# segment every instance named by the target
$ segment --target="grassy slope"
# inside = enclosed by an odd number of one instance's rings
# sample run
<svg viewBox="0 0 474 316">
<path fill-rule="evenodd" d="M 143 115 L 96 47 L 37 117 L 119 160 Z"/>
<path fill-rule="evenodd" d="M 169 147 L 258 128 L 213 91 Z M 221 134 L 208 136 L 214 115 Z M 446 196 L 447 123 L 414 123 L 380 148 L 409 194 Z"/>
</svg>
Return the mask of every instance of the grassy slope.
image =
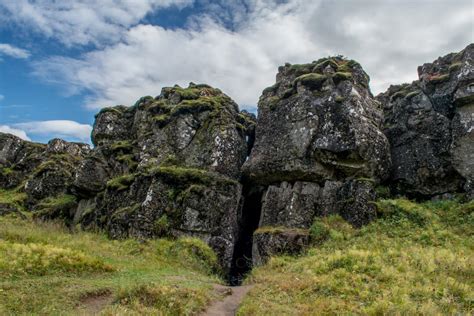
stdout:
<svg viewBox="0 0 474 316">
<path fill-rule="evenodd" d="M 307 254 L 297 258 L 284 256 L 272 258 L 267 265 L 254 269 L 247 281 L 257 284 L 244 301 L 238 315 L 310 315 L 341 314 L 398 315 L 423 314 L 427 315 L 448 314 L 472 314 L 474 310 L 474 202 L 459 204 L 453 201 L 435 202 L 416 204 L 406 200 L 386 200 L 379 202 L 380 219 L 359 230 L 352 229 L 339 218 L 329 218 L 314 226 L 319 241 L 323 225 L 329 233 L 328 239 L 318 246 L 312 247 Z"/>
<path fill-rule="evenodd" d="M 104 298 L 108 305 L 102 313 L 106 315 L 159 315 L 163 314 L 170 315 L 195 314 L 204 309 L 216 295 L 212 287 L 214 283 L 220 283 L 219 278 L 210 272 L 216 265 L 216 258 L 212 251 L 201 241 L 193 239 L 182 239 L 175 241 L 161 240 L 145 242 L 139 242 L 135 240 L 111 241 L 101 234 L 83 233 L 71 234 L 58 225 L 34 223 L 30 220 L 22 220 L 10 217 L 0 217 L 0 315 L 43 314 L 91 314 L 86 302 Z"/>
</svg>

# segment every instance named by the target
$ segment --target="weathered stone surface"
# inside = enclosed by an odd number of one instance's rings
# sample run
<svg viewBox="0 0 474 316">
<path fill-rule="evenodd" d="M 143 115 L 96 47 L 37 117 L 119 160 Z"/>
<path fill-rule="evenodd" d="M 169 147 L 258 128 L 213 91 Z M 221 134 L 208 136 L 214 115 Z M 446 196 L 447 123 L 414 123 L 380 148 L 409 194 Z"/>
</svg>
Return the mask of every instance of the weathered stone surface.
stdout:
<svg viewBox="0 0 474 316">
<path fill-rule="evenodd" d="M 247 176 L 257 182 L 267 184 L 282 181 L 306 181 L 321 182 L 325 180 L 336 180 L 349 177 L 368 177 L 378 181 L 388 176 L 390 161 L 388 141 L 379 128 L 382 118 L 380 105 L 372 96 L 368 88 L 368 77 L 357 62 L 335 57 L 318 60 L 312 64 L 298 65 L 287 65 L 280 67 L 276 84 L 264 90 L 259 102 L 259 113 L 256 131 L 256 142 L 249 159 L 244 165 L 243 169 Z"/>
<path fill-rule="evenodd" d="M 214 173 L 196 169 L 177 167 L 158 167 L 145 174 L 136 174 L 111 180 L 103 197 L 102 206 L 96 212 L 96 226 L 105 227 L 110 236 L 114 238 L 121 238 L 131 236 L 142 238 L 164 237 L 169 236 L 177 237 L 183 235 L 199 237 L 207 242 L 217 253 L 222 266 L 226 272 L 230 267 L 237 231 L 237 217 L 240 206 L 241 186 L 238 182 Z M 77 212 L 84 213 L 84 209 Z"/>
<path fill-rule="evenodd" d="M 300 253 L 308 246 L 310 238 L 307 230 L 297 229 L 287 229 L 276 227 L 264 227 L 257 230 L 254 234 L 254 239 L 252 251 L 252 257 L 253 265 L 257 266 L 265 264 L 271 256 L 285 254 L 295 255 Z"/>
<path fill-rule="evenodd" d="M 282 182 L 279 186 L 269 186 L 262 199 L 261 219 L 260 220 L 259 227 L 272 226 L 280 226 L 292 228 L 309 228 L 314 220 L 315 216 L 325 216 L 333 214 L 339 214 L 348 221 L 356 226 L 360 226 L 369 222 L 375 215 L 375 208 L 370 202 L 376 198 L 372 181 L 362 180 L 350 180 L 345 182 L 337 181 L 326 181 L 323 186 L 309 182 L 296 182 L 292 185 L 286 182 Z"/>
<path fill-rule="evenodd" d="M 431 63 L 418 67 L 419 80 L 412 83 L 390 87 L 388 91 L 376 97 L 384 104 L 385 123 L 383 129 L 391 144 L 392 167 L 389 183 L 393 190 L 397 193 L 420 197 L 428 197 L 451 192 L 471 191 L 474 171 L 473 158 L 474 76 L 474 45 L 470 44 L 465 50 L 442 57 Z"/>
</svg>

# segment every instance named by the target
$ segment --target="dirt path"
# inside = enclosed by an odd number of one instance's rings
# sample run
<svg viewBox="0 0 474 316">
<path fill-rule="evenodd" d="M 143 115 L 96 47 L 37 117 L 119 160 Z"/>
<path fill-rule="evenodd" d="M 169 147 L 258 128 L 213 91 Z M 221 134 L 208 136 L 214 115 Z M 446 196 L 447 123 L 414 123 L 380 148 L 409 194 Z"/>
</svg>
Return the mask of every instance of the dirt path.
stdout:
<svg viewBox="0 0 474 316">
<path fill-rule="evenodd" d="M 113 298 L 110 292 L 106 292 L 101 294 L 93 295 L 89 296 L 82 299 L 81 302 L 82 303 L 78 311 L 78 315 L 98 315 L 107 305 L 112 304 Z"/>
<path fill-rule="evenodd" d="M 237 286 L 233 287 L 223 286 L 216 287 L 216 290 L 223 292 L 226 294 L 228 294 L 223 300 L 215 302 L 201 315 L 204 316 L 234 316 L 241 302 L 250 289 L 254 286 L 251 285 L 244 286 Z"/>
</svg>

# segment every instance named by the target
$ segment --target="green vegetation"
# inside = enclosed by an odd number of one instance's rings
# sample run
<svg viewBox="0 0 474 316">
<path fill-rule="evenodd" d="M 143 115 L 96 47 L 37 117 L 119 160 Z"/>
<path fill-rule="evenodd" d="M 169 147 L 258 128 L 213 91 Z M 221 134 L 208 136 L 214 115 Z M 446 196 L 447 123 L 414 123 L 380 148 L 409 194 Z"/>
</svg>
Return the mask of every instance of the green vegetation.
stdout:
<svg viewBox="0 0 474 316">
<path fill-rule="evenodd" d="M 403 199 L 393 200 L 382 200 L 377 203 L 379 219 L 360 229 L 354 229 L 338 216 L 317 219 L 309 231 L 313 241 L 319 242 L 301 257 L 280 256 L 272 258 L 267 265 L 254 269 L 247 281 L 256 284 L 245 299 L 238 315 L 311 315 L 316 312 L 322 315 L 352 314 L 361 315 L 465 315 L 472 314 L 474 309 L 474 201 L 463 204 L 456 201 L 427 202 L 419 204 Z"/>
<path fill-rule="evenodd" d="M 110 148 L 115 152 L 129 152 L 133 150 L 133 146 L 131 142 L 128 140 L 120 140 L 122 141 L 118 141 L 112 144 Z"/>
<path fill-rule="evenodd" d="M 448 80 L 449 80 L 449 74 L 436 74 L 438 75 L 433 75 L 428 78 L 428 81 L 431 83 L 436 84 L 444 82 Z"/>
<path fill-rule="evenodd" d="M 136 103 L 132 106 L 137 107 L 142 104 L 150 102 L 155 99 L 151 96 L 145 96 L 141 97 L 138 101 L 137 99 Z"/>
<path fill-rule="evenodd" d="M 308 234 L 308 230 L 306 229 L 292 228 L 276 226 L 262 226 L 264 227 L 260 227 L 253 233 L 256 234 L 270 234 L 289 233 L 304 234 Z"/>
<path fill-rule="evenodd" d="M 327 76 L 321 74 L 313 73 L 309 73 L 300 76 L 295 79 L 295 84 L 298 82 L 307 87 L 313 89 L 320 89 L 325 81 L 327 80 Z"/>
<path fill-rule="evenodd" d="M 138 174 L 132 173 L 134 174 L 128 174 L 122 175 L 112 179 L 107 182 L 107 188 L 113 189 L 117 191 L 121 191 L 127 189 L 128 189 L 135 179 L 137 175 Z"/>
<path fill-rule="evenodd" d="M 42 200 L 37 204 L 37 209 L 33 215 L 37 218 L 46 219 L 67 218 L 70 210 L 76 205 L 76 197 L 72 195 L 64 194 L 54 197 L 49 197 Z"/>
<path fill-rule="evenodd" d="M 338 71 L 333 75 L 333 79 L 335 83 L 336 84 L 337 84 L 342 81 L 347 80 L 351 80 L 352 78 L 352 74 L 349 72 L 342 72 Z"/>
<path fill-rule="evenodd" d="M 20 192 L 19 191 L 15 189 L 11 190 L 6 190 L 0 189 L 0 204 L 7 204 L 15 206 L 20 209 L 22 208 L 23 204 L 27 197 L 25 192 Z"/>
<path fill-rule="evenodd" d="M 448 69 L 448 70 L 450 73 L 453 72 L 460 70 L 462 66 L 462 62 L 456 62 L 452 64 L 451 64 Z"/>
<path fill-rule="evenodd" d="M 50 223 L 39 223 L 7 217 L 0 217 L 0 315 L 89 315 L 93 314 L 110 315 L 182 315 L 197 314 L 207 307 L 210 301 L 219 296 L 213 289 L 213 284 L 222 282 L 214 275 L 208 272 L 215 268 L 216 260 L 215 255 L 202 241 L 190 238 L 180 239 L 173 241 L 164 239 L 144 242 L 131 239 L 118 241 L 109 240 L 105 235 L 81 232 L 69 234 L 64 227 Z"/>
</svg>

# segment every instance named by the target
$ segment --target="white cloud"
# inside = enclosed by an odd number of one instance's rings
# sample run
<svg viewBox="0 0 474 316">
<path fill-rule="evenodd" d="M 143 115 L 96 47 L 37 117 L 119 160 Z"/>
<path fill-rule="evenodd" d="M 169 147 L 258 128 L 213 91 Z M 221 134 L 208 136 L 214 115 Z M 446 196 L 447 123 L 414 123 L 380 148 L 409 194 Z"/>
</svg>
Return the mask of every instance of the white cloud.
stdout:
<svg viewBox="0 0 474 316">
<path fill-rule="evenodd" d="M 27 136 L 26 132 L 20 129 L 9 127 L 11 126 L 4 125 L 0 125 L 0 132 L 3 133 L 8 133 L 16 136 L 22 139 L 30 141 L 29 140 L 31 139 Z"/>
<path fill-rule="evenodd" d="M 120 39 L 124 30 L 140 21 L 148 13 L 154 10 L 174 5 L 180 7 L 184 6 L 192 2 L 192 0 L 79 0 L 72 1 L 40 0 L 33 1 L 24 0 L 8 0 L 0 2 L 0 20 L 4 20 L 40 33 L 45 36 L 54 38 L 69 46 L 76 45 L 112 43 Z"/>
<path fill-rule="evenodd" d="M 161 87 L 177 83 L 184 85 L 190 81 L 207 83 L 220 88 L 231 96 L 243 107 L 256 104 L 262 89 L 274 83 L 277 67 L 288 61 L 292 63 L 309 62 L 327 55 L 342 54 L 359 61 L 372 78 L 371 85 L 375 93 L 383 91 L 392 83 L 400 83 L 416 79 L 416 69 L 419 64 L 431 61 L 441 55 L 464 48 L 472 39 L 474 12 L 471 0 L 457 0 L 455 6 L 450 0 L 419 1 L 403 0 L 317 1 L 289 0 L 286 4 L 281 1 L 250 0 L 233 2 L 233 10 L 226 11 L 221 8 L 225 1 L 211 2 L 210 13 L 218 17 L 217 21 L 209 16 L 195 16 L 191 19 L 187 29 L 172 30 L 152 25 L 135 25 L 124 33 L 120 42 L 85 54 L 79 59 L 53 57 L 35 64 L 37 74 L 47 80 L 67 84 L 71 92 L 87 91 L 91 94 L 86 104 L 93 108 L 116 104 L 132 104 L 139 96 L 158 94 Z M 232 31 L 224 27 L 222 21 L 231 26 Z"/>
<path fill-rule="evenodd" d="M 9 44 L 0 43 L 0 56 L 3 55 L 9 56 L 14 58 L 25 59 L 29 57 L 31 53 L 27 50 L 16 47 Z"/>
<path fill-rule="evenodd" d="M 44 136 L 49 136 L 53 135 L 54 137 L 65 138 L 69 140 L 77 140 L 85 142 L 90 142 L 90 135 L 92 130 L 92 126 L 85 124 L 81 124 L 77 122 L 68 120 L 50 120 L 48 121 L 37 121 L 22 123 L 18 123 L 13 125 L 14 127 L 26 131 L 29 135 Z"/>
</svg>

